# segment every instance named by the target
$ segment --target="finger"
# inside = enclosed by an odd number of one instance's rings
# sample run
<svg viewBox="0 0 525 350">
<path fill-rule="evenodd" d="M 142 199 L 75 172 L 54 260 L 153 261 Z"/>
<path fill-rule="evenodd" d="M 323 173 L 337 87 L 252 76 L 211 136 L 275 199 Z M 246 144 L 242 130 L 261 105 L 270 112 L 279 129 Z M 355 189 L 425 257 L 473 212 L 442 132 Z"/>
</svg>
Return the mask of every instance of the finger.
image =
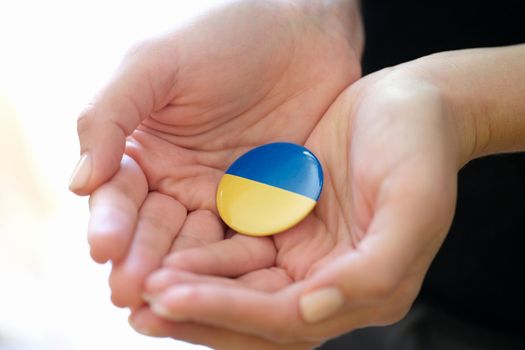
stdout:
<svg viewBox="0 0 525 350">
<path fill-rule="evenodd" d="M 236 279 L 243 285 L 248 286 L 253 289 L 266 292 L 276 292 L 288 286 L 293 283 L 293 280 L 284 269 L 276 267 L 272 267 L 270 268 L 257 270 L 244 274 Z"/>
<path fill-rule="evenodd" d="M 197 274 L 181 270 L 163 269 L 156 271 L 147 278 L 144 288 L 144 299 L 150 302 L 163 292 L 173 286 L 184 284 L 202 284 L 228 286 L 239 287 L 244 287 L 267 292 L 273 292 L 283 288 L 292 282 L 285 272 L 277 268 L 263 269 L 254 271 L 235 279 Z"/>
<path fill-rule="evenodd" d="M 173 286 L 181 284 L 208 284 L 228 286 L 241 286 L 240 282 L 234 279 L 221 277 L 202 275 L 180 270 L 166 269 L 165 268 L 154 272 L 148 276 L 145 282 L 143 295 L 143 299 L 148 302 L 152 302 L 159 294 Z"/>
<path fill-rule="evenodd" d="M 157 298 L 152 306 L 155 313 L 166 318 L 186 319 L 262 336 L 269 334 L 276 338 L 299 334 L 319 334 L 320 329 L 327 335 L 349 325 L 353 327 L 365 326 L 382 320 L 380 305 L 382 300 L 387 300 L 403 280 L 406 273 L 412 272 L 412 264 L 420 251 L 429 243 L 428 237 L 420 240 L 422 234 L 432 236 L 432 230 L 442 230 L 445 225 L 442 220 L 447 211 L 441 202 L 441 192 L 434 187 L 411 179 L 411 190 L 407 189 L 406 184 L 393 178 L 377 203 L 375 215 L 365 238 L 357 249 L 339 257 L 321 269 L 309 280 L 274 295 L 236 288 L 205 285 L 181 285 L 170 288 Z M 338 317 L 347 320 L 339 326 L 332 324 Z M 429 205 L 435 210 L 420 212 L 425 205 Z M 413 291 L 409 288 L 406 294 L 414 296 Z M 401 300 L 404 309 L 407 300 Z M 401 178 L 407 179 L 406 174 L 401 174 Z M 421 214 L 414 219 L 414 213 Z M 351 309 L 355 314 L 345 312 Z M 331 324 L 332 328 L 324 328 Z"/>
<path fill-rule="evenodd" d="M 218 217 L 210 211 L 206 210 L 196 210 L 189 214 L 180 232 L 173 244 L 171 251 L 173 252 L 207 245 L 218 241 L 224 239 L 224 228 Z"/>
<path fill-rule="evenodd" d="M 369 305 L 363 305 L 343 310 L 331 318 L 315 324 L 310 324 L 303 321 L 298 305 L 298 301 L 304 286 L 300 282 L 278 293 L 267 293 L 233 285 L 205 283 L 196 282 L 172 286 L 151 300 L 150 308 L 158 317 L 175 322 L 191 322 L 219 327 L 241 333 L 253 335 L 278 342 L 309 341 L 314 342 L 337 336 L 357 328 L 372 325 L 383 325 L 399 319 L 400 312 L 406 313 L 406 304 L 399 308 L 396 303 L 396 297 L 384 303 Z"/>
<path fill-rule="evenodd" d="M 160 266 L 162 260 L 169 251 L 173 241 L 183 224 L 186 214 L 186 209 L 176 200 L 168 196 L 155 192 L 151 192 L 146 199 L 140 210 L 138 221 L 134 237 L 127 255 L 123 261 L 114 265 L 110 277 L 110 284 L 112 292 L 112 300 L 115 305 L 123 307 L 127 306 L 132 307 L 142 304 L 142 288 L 145 277 Z"/>
<path fill-rule="evenodd" d="M 171 60 L 169 65 L 160 63 L 168 60 L 160 59 L 158 44 L 152 41 L 143 44 L 130 52 L 125 58 L 111 81 L 102 89 L 89 106 L 83 111 L 78 119 L 78 133 L 80 144 L 81 158 L 72 176 L 70 184 L 70 190 L 81 195 L 89 194 L 106 181 L 116 172 L 125 147 L 125 139 L 133 132 L 143 119 L 147 117 L 154 111 L 164 106 L 168 100 L 168 96 L 174 77 L 175 66 Z"/>
<path fill-rule="evenodd" d="M 272 239 L 268 237 L 253 237 L 242 235 L 236 235 L 231 238 L 196 248 L 189 249 L 171 254 L 164 261 L 163 266 L 169 268 L 185 270 L 200 274 L 236 277 L 254 270 L 270 267 L 275 264 L 276 250 Z"/>
<path fill-rule="evenodd" d="M 265 350 L 301 350 L 312 349 L 319 344 L 311 342 L 301 342 L 290 344 L 279 344 L 254 336 L 231 331 L 226 329 L 188 322 L 170 322 L 162 319 L 155 315 L 147 308 L 143 308 L 133 313 L 129 319 L 130 323 L 134 329 L 140 333 L 151 336 L 164 337 L 170 337 L 187 342 L 207 346 L 219 350 L 245 350 L 249 344 L 250 349 Z"/>
<path fill-rule="evenodd" d="M 280 339 L 286 333 L 292 333 L 303 324 L 297 307 L 294 301 L 298 296 L 297 288 L 293 288 L 277 293 L 266 293 L 247 288 L 214 284 L 193 283 L 176 285 L 167 289 L 153 299 L 150 306 L 154 313 L 163 318 L 174 321 L 192 321 L 225 328 L 239 332 Z"/>
<path fill-rule="evenodd" d="M 92 258 L 99 263 L 103 263 L 109 260 L 118 261 L 124 256 L 134 233 L 139 208 L 145 199 L 148 189 L 147 181 L 142 171 L 135 161 L 129 157 L 124 156 L 121 162 L 120 169 L 112 179 L 93 193 L 90 198 L 90 217 L 88 227 L 88 240 L 90 245 Z"/>
<path fill-rule="evenodd" d="M 401 167 L 390 175 L 378 195 L 372 220 L 363 239 L 355 249 L 337 258 L 318 271 L 311 277 L 300 302 L 302 316 L 305 321 L 314 323 L 329 317 L 344 307 L 376 302 L 388 299 L 406 278 L 418 277 L 418 281 L 413 283 L 410 293 L 415 297 L 422 281 L 424 274 L 443 239 L 450 223 L 454 207 L 454 183 L 442 183 L 432 174 L 421 173 L 423 166 Z M 455 176 L 444 176 L 441 181 L 445 182 Z M 415 170 L 421 172 L 416 176 L 412 176 Z"/>
<path fill-rule="evenodd" d="M 382 303 L 358 306 L 344 310 L 330 318 L 315 324 L 305 323 L 301 318 L 300 312 L 296 306 L 300 295 L 301 286 L 296 286 L 279 293 L 263 293 L 244 288 L 225 286 L 214 287 L 209 285 L 199 284 L 186 284 L 173 287 L 151 302 L 150 308 L 158 317 L 175 322 L 191 322 L 213 326 L 238 332 L 257 336 L 277 342 L 294 342 L 299 341 L 316 342 L 325 340 L 365 326 L 377 326 L 390 324 L 401 319 L 409 309 L 410 304 L 399 304 L 397 295 Z"/>
</svg>

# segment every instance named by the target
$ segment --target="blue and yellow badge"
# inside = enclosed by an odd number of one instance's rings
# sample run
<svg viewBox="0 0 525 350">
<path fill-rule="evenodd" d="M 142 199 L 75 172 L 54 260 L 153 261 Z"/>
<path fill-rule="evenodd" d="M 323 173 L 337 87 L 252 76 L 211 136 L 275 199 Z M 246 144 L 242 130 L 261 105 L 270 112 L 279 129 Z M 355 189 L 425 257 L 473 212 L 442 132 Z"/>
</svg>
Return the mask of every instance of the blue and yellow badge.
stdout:
<svg viewBox="0 0 525 350">
<path fill-rule="evenodd" d="M 323 172 L 319 161 L 309 150 L 302 146 L 290 143 L 271 143 L 253 149 L 241 156 L 229 167 L 219 183 L 217 194 L 217 206 L 220 216 L 227 225 L 239 233 L 256 236 L 263 236 L 275 234 L 286 230 L 297 224 L 309 214 L 316 204 L 321 192 L 323 184 Z"/>
</svg>

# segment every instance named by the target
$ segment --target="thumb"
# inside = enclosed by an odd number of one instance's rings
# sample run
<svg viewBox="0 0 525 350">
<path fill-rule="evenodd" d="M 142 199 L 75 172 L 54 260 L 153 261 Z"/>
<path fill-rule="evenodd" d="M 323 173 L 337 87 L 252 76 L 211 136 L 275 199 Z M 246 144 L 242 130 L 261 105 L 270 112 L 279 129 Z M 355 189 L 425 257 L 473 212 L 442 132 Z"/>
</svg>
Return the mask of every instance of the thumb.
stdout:
<svg viewBox="0 0 525 350">
<path fill-rule="evenodd" d="M 160 101 L 167 103 L 166 97 L 170 89 L 169 80 L 173 76 L 169 70 L 176 70 L 173 66 L 161 66 L 162 60 L 154 42 L 141 43 L 126 55 L 116 73 L 106 86 L 102 89 L 78 118 L 77 125 L 81 157 L 71 177 L 69 189 L 79 195 L 89 194 L 115 174 L 119 166 L 125 147 L 126 137 L 130 135 L 144 119 L 156 110 L 162 108 L 163 104 L 155 105 Z"/>
<path fill-rule="evenodd" d="M 384 185 L 376 203 L 376 209 L 365 236 L 356 246 L 326 264 L 313 274 L 299 301 L 299 306 L 304 322 L 313 323 L 326 319 L 345 309 L 352 309 L 364 305 L 382 305 L 386 301 L 397 295 L 401 287 L 404 300 L 396 300 L 400 307 L 410 304 L 417 295 L 427 269 L 440 246 L 450 225 L 454 209 L 455 193 L 454 174 L 442 176 L 441 184 L 436 178 L 411 178 L 402 173 L 388 184 Z M 382 322 L 381 317 L 388 317 L 385 309 L 375 315 L 376 319 L 371 322 Z"/>
</svg>

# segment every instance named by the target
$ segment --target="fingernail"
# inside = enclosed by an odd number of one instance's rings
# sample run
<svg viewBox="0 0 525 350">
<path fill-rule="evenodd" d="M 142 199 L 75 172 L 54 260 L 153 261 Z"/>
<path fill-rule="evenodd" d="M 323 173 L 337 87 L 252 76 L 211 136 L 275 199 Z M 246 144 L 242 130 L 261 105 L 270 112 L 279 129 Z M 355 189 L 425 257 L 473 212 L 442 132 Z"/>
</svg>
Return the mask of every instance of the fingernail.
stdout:
<svg viewBox="0 0 525 350">
<path fill-rule="evenodd" d="M 144 301 L 149 304 L 153 303 L 154 299 L 154 297 L 146 293 L 143 293 L 142 296 L 143 301 Z"/>
<path fill-rule="evenodd" d="M 134 327 L 132 328 L 136 330 L 135 331 L 143 335 L 149 336 L 153 336 L 156 334 L 148 328 L 144 328 Z"/>
<path fill-rule="evenodd" d="M 149 336 L 154 336 L 154 332 L 151 329 L 139 324 L 134 320 L 131 317 L 127 319 L 131 327 L 137 332 L 144 335 Z"/>
<path fill-rule="evenodd" d="M 179 322 L 188 320 L 187 319 L 187 317 L 181 315 L 177 315 L 172 312 L 168 311 L 168 310 L 158 303 L 154 303 L 150 305 L 150 307 L 153 313 L 160 317 L 165 319 L 171 321 Z"/>
<path fill-rule="evenodd" d="M 344 298 L 341 292 L 335 288 L 323 288 L 302 296 L 300 300 L 300 310 L 304 321 L 308 323 L 314 323 L 323 320 L 337 312 L 344 304 Z"/>
<path fill-rule="evenodd" d="M 88 182 L 91 175 L 91 158 L 88 153 L 84 153 L 81 157 L 74 170 L 70 180 L 69 186 L 69 190 L 73 192 L 81 189 L 86 186 Z"/>
</svg>

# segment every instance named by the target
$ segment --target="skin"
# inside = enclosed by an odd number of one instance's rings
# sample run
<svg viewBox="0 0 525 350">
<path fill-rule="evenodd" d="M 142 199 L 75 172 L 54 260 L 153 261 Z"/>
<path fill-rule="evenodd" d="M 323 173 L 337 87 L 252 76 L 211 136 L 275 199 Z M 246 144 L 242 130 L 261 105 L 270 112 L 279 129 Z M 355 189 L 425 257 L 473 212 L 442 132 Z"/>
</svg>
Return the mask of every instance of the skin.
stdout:
<svg viewBox="0 0 525 350">
<path fill-rule="evenodd" d="M 79 194 L 92 194 L 90 199 L 92 214 L 89 231 L 93 258 L 99 262 L 123 260 L 140 209 L 148 196 L 162 194 L 175 200 L 189 212 L 200 210 L 215 213 L 214 194 L 217 183 L 224 169 L 241 154 L 258 144 L 283 140 L 304 143 L 323 114 L 341 91 L 360 76 L 359 60 L 361 41 L 353 42 L 346 32 L 334 30 L 341 22 L 328 12 L 319 17 L 309 18 L 308 10 L 291 3 L 275 2 L 237 2 L 214 10 L 173 32 L 140 44 L 127 55 L 117 73 L 80 116 L 78 123 L 81 152 L 88 156 L 92 171 L 86 184 L 72 189 Z M 124 147 L 127 155 L 118 169 Z M 111 224 L 108 217 L 120 219 Z M 259 43 L 261 37 L 266 38 L 263 44 Z M 353 25 L 360 30 L 360 23 Z"/>
<path fill-rule="evenodd" d="M 128 55 L 117 74 L 79 119 L 80 144 L 93 170 L 84 186 L 72 188 L 79 194 L 91 194 L 89 233 L 92 257 L 98 262 L 113 261 L 110 282 L 114 304 L 132 309 L 131 323 L 139 332 L 155 336 L 167 336 L 220 349 L 244 349 L 247 344 L 256 349 L 310 349 L 329 338 L 359 327 L 392 323 L 402 318 L 415 299 L 427 269 L 446 235 L 454 211 L 457 171 L 462 165 L 479 155 L 524 148 L 523 62 L 524 47 L 462 51 L 431 56 L 359 79 L 360 34 L 338 31 L 342 22 L 330 6 L 302 7 L 293 2 L 235 3 L 215 10 L 184 27 L 139 46 Z M 273 141 L 289 141 L 303 144 L 317 154 L 325 173 L 325 188 L 314 212 L 294 228 L 272 237 L 257 238 L 239 235 L 226 229 L 218 218 L 214 204 L 216 186 L 224 170 L 238 156 L 254 146 Z M 333 312 L 312 323 L 301 312 L 301 297 L 328 288 L 340 291 L 344 301 Z M 263 37 L 265 45 L 253 45 L 255 38 Z"/>
<path fill-rule="evenodd" d="M 342 93 L 323 117 L 305 143 L 320 159 L 326 175 L 325 188 L 314 213 L 294 228 L 272 237 L 255 238 L 238 235 L 228 239 L 171 254 L 164 259 L 162 268 L 148 278 L 145 287 L 145 297 L 152 305 L 135 310 L 131 317 L 132 324 L 143 332 L 160 336 L 174 336 L 195 342 L 185 334 L 178 335 L 177 326 L 182 321 L 183 327 L 198 324 L 235 333 L 226 337 L 234 339 L 240 335 L 244 337 L 241 344 L 256 336 L 268 343 L 262 348 L 312 348 L 324 340 L 358 327 L 389 324 L 403 317 L 416 297 L 426 270 L 442 242 L 452 219 L 454 207 L 456 174 L 459 160 L 455 153 L 457 143 L 454 137 L 456 133 L 443 117 L 439 94 L 432 86 L 425 86 L 412 79 L 403 79 L 398 72 L 385 71 L 360 81 Z M 334 284 L 345 293 L 345 304 L 331 317 L 313 324 L 303 321 L 298 306 L 302 295 Z M 217 348 L 222 346 L 204 329 L 199 335 L 199 342 Z M 158 316 L 178 323 L 159 321 Z M 392 142 L 403 138 L 403 143 Z M 420 152 L 413 152 L 416 145 Z"/>
<path fill-rule="evenodd" d="M 136 329 L 155 336 L 170 336 L 220 349 L 242 349 L 247 343 L 263 349 L 312 348 L 329 338 L 356 328 L 393 323 L 406 314 L 418 292 L 426 272 L 446 235 L 454 212 L 457 172 L 469 160 L 485 154 L 525 150 L 525 86 L 522 79 L 525 75 L 525 44 L 503 48 L 467 50 L 433 55 L 367 76 L 345 90 L 331 106 L 306 141 L 306 145 L 318 155 L 328 176 L 323 194 L 313 214 L 293 229 L 267 239 L 240 236 L 170 255 L 164 259 L 163 267 L 147 278 L 144 297 L 150 304 L 134 311 L 130 319 Z M 343 292 L 345 303 L 333 313 L 313 324 L 303 318 L 299 309 L 302 295 L 332 286 Z M 263 240 L 273 239 L 274 251 Z"/>
</svg>

